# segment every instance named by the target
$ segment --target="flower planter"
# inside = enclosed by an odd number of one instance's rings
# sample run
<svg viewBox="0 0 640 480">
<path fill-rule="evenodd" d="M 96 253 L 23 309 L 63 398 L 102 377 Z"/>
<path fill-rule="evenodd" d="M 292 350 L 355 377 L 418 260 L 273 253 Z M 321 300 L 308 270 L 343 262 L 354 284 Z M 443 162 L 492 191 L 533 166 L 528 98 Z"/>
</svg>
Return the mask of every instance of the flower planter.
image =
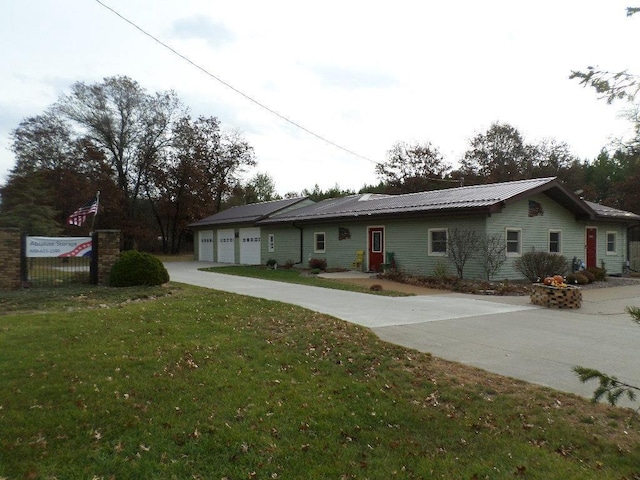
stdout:
<svg viewBox="0 0 640 480">
<path fill-rule="evenodd" d="M 580 308 L 582 299 L 582 294 L 580 288 L 572 286 L 562 287 L 549 286 L 542 284 L 533 284 L 530 297 L 532 304 L 553 308 Z"/>
</svg>

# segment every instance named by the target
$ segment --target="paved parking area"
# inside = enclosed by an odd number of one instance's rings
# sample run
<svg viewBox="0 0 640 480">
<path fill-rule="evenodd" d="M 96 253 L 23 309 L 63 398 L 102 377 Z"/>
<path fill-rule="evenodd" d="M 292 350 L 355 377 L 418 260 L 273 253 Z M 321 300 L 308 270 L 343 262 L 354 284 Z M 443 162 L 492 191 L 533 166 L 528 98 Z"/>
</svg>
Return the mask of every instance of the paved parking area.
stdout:
<svg viewBox="0 0 640 480">
<path fill-rule="evenodd" d="M 640 385 L 640 326 L 633 323 L 624 309 L 628 306 L 640 306 L 640 285 L 588 290 L 583 291 L 583 307 L 577 310 L 555 310 L 530 305 L 528 297 L 490 297 L 448 293 L 437 295 L 406 297 L 385 297 L 197 271 L 208 264 L 201 262 L 166 263 L 172 281 L 180 282 L 294 304 L 343 319 L 370 328 L 382 339 L 450 360 L 472 365 L 496 373 L 590 397 L 596 384 L 581 384 L 571 369 L 576 365 L 592 367 L 614 374 L 630 384 Z"/>
</svg>

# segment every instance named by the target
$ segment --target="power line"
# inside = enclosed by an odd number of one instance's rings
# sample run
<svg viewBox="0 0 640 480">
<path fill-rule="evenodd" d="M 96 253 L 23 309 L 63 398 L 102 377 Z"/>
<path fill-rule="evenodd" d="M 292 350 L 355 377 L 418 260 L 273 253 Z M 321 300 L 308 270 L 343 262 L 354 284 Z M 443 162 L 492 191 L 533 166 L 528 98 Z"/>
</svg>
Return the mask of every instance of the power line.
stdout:
<svg viewBox="0 0 640 480">
<path fill-rule="evenodd" d="M 238 89 L 193 61 L 139 26 L 100 0 L 94 0 L 100 5 L 114 14 L 143 34 L 202 72 L 251 102 L 288 123 L 320 140 L 345 152 L 379 166 L 380 163 L 370 159 L 336 143 L 314 132 L 300 124 L 281 114 Z"/>
</svg>

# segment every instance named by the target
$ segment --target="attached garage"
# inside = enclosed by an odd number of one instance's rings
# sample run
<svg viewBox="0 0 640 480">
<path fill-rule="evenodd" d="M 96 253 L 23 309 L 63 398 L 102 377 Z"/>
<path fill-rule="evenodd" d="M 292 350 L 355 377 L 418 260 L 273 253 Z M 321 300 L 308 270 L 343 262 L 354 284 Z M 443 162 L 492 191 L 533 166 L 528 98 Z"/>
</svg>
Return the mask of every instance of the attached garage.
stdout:
<svg viewBox="0 0 640 480">
<path fill-rule="evenodd" d="M 250 265 L 259 265 L 263 262 L 261 250 L 261 229 L 257 226 L 257 222 L 277 213 L 299 208 L 314 203 L 305 197 L 297 197 L 232 207 L 221 211 L 189 225 L 194 232 L 194 258 L 201 261 L 209 261 L 213 254 L 213 261 L 232 264 L 238 263 Z M 239 252 L 235 252 L 238 245 Z M 209 249 L 207 244 L 214 248 Z"/>
<path fill-rule="evenodd" d="M 214 260 L 213 244 L 214 234 L 213 230 L 202 230 L 198 232 L 198 261 L 204 261 L 213 262 Z"/>
<path fill-rule="evenodd" d="M 259 226 L 252 228 L 239 228 L 240 248 L 240 264 L 251 265 L 261 265 L 261 234 Z"/>
<path fill-rule="evenodd" d="M 217 231 L 217 261 L 220 263 L 228 263 L 235 264 L 235 240 L 234 229 L 222 229 Z"/>
</svg>

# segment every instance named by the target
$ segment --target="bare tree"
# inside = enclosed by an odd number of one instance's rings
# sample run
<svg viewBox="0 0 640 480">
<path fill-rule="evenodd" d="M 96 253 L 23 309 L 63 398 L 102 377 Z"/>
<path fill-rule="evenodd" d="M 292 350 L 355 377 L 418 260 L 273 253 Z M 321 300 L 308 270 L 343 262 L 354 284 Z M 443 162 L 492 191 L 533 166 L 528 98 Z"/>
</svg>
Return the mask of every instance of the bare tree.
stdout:
<svg viewBox="0 0 640 480">
<path fill-rule="evenodd" d="M 449 257 L 454 264 L 459 278 L 463 280 L 463 273 L 466 263 L 477 253 L 480 242 L 480 237 L 476 231 L 472 230 L 465 230 L 453 229 L 449 234 L 447 240 L 447 252 Z"/>
<path fill-rule="evenodd" d="M 500 268 L 506 261 L 506 244 L 502 235 L 500 234 L 493 234 L 491 235 L 486 235 L 480 242 L 480 248 L 482 255 L 482 265 L 488 282 L 497 273 Z"/>
</svg>

